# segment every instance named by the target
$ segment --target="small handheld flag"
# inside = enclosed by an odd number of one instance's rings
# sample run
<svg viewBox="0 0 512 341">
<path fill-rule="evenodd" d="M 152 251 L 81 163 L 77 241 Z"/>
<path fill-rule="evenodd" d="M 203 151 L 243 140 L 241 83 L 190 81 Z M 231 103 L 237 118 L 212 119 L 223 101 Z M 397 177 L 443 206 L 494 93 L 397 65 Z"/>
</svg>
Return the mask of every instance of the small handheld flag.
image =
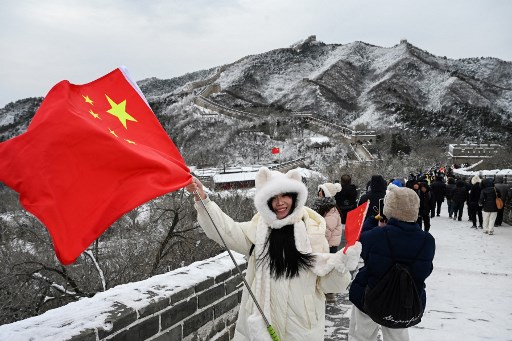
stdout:
<svg viewBox="0 0 512 341">
<path fill-rule="evenodd" d="M 348 248 L 356 243 L 359 239 L 364 221 L 367 212 L 368 206 L 368 201 L 367 201 L 356 208 L 352 210 L 347 213 L 346 223 L 345 227 L 346 245 L 343 251 L 344 254 Z"/>
</svg>

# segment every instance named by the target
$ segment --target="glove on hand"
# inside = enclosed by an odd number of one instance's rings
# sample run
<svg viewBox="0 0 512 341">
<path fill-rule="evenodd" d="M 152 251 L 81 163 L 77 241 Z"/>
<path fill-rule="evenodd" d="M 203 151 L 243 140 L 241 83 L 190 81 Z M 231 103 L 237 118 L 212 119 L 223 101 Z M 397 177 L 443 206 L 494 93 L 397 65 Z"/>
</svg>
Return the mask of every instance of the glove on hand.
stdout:
<svg viewBox="0 0 512 341">
<path fill-rule="evenodd" d="M 336 270 L 343 273 L 347 271 L 352 271 L 356 269 L 358 265 L 358 263 L 360 256 L 362 247 L 359 241 L 355 243 L 355 244 L 348 248 L 344 255 L 343 250 L 337 251 L 329 261 L 329 262 Z"/>
<path fill-rule="evenodd" d="M 343 256 L 342 262 L 343 262 L 347 270 L 352 271 L 356 269 L 358 265 L 362 249 L 362 245 L 358 240 L 356 243 L 348 248 L 346 252 Z M 342 251 L 339 252 L 343 253 Z"/>
</svg>

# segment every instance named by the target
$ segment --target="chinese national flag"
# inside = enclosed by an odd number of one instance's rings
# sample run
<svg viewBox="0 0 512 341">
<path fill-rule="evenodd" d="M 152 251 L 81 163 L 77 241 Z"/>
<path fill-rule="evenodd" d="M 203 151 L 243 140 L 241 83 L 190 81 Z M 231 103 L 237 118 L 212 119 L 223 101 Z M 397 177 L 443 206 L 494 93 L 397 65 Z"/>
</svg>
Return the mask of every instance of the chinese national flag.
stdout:
<svg viewBox="0 0 512 341">
<path fill-rule="evenodd" d="M 368 206 L 368 201 L 367 201 L 356 208 L 348 212 L 347 215 L 345 229 L 346 241 L 346 245 L 343 252 L 347 251 L 347 248 L 356 243 L 359 239 L 362 228 L 363 223 L 365 218 Z"/>
<path fill-rule="evenodd" d="M 279 154 L 280 152 L 280 148 L 276 147 L 273 147 L 271 151 L 273 155 L 274 154 Z"/>
<path fill-rule="evenodd" d="M 61 263 L 70 264 L 115 221 L 125 213 L 151 199 L 186 186 L 191 180 L 191 175 L 179 152 L 156 118 L 137 85 L 128 77 L 126 69 L 120 68 L 88 84 L 75 85 L 63 80 L 52 88 L 39 108 L 25 133 L 0 144 L 0 180 L 20 194 L 20 201 L 24 208 L 33 214 L 46 226 L 52 238 L 56 254 Z"/>
</svg>

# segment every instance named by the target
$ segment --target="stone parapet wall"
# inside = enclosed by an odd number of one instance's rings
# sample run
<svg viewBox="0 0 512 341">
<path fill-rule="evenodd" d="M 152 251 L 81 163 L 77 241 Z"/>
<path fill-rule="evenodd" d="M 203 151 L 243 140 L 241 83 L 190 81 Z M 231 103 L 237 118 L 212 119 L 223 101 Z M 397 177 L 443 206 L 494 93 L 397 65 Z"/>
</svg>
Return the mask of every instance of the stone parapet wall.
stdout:
<svg viewBox="0 0 512 341">
<path fill-rule="evenodd" d="M 90 341 L 109 340 L 113 341 L 130 340 L 152 340 L 156 341 L 171 340 L 229 340 L 233 338 L 239 303 L 241 299 L 242 280 L 228 254 L 224 253 L 217 256 L 165 274 L 155 276 L 144 281 L 122 285 L 97 294 L 91 298 L 87 298 L 47 312 L 41 315 L 10 324 L 0 326 L 0 340 L 57 340 Z M 235 258 L 241 269 L 245 271 L 246 263 L 243 256 L 235 254 Z"/>
<path fill-rule="evenodd" d="M 506 202 L 505 203 L 504 208 L 504 212 L 503 221 L 510 225 L 512 225 L 512 200 L 510 199 Z"/>
</svg>

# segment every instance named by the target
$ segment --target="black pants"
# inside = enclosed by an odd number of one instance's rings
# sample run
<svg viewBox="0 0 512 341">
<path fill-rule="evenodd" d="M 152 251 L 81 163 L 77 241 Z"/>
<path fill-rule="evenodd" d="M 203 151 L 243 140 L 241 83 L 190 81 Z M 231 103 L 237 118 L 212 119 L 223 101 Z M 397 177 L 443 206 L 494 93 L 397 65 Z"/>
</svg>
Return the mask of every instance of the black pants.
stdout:
<svg viewBox="0 0 512 341">
<path fill-rule="evenodd" d="M 346 220 L 348 212 L 356 208 L 358 206 L 354 205 L 351 205 L 353 206 L 343 206 L 340 210 L 341 223 L 344 224 L 346 223 Z"/>
<path fill-rule="evenodd" d="M 438 216 L 440 215 L 441 207 L 441 206 L 443 202 L 443 200 L 438 201 L 440 200 L 436 201 L 437 210 L 437 214 Z"/>
<path fill-rule="evenodd" d="M 424 222 L 424 229 L 427 233 L 430 229 L 430 214 L 423 214 L 425 215 L 420 215 L 418 218 L 417 223 L 420 227 L 422 226 L 422 222 Z"/>
<path fill-rule="evenodd" d="M 482 207 L 477 204 L 479 203 L 475 202 L 472 202 L 468 204 L 468 211 L 469 217 L 473 223 L 473 226 L 477 226 L 477 216 L 478 218 L 479 224 L 478 226 L 482 226 L 483 220 L 482 211 Z"/>
<path fill-rule="evenodd" d="M 504 208 L 497 210 L 497 216 L 495 221 L 495 225 L 500 226 L 502 225 L 503 221 Z"/>
<path fill-rule="evenodd" d="M 454 202 L 454 210 L 453 215 L 454 213 L 454 219 L 457 218 L 458 218 L 459 222 L 461 219 L 463 214 L 464 202 L 460 203 Z"/>
</svg>

